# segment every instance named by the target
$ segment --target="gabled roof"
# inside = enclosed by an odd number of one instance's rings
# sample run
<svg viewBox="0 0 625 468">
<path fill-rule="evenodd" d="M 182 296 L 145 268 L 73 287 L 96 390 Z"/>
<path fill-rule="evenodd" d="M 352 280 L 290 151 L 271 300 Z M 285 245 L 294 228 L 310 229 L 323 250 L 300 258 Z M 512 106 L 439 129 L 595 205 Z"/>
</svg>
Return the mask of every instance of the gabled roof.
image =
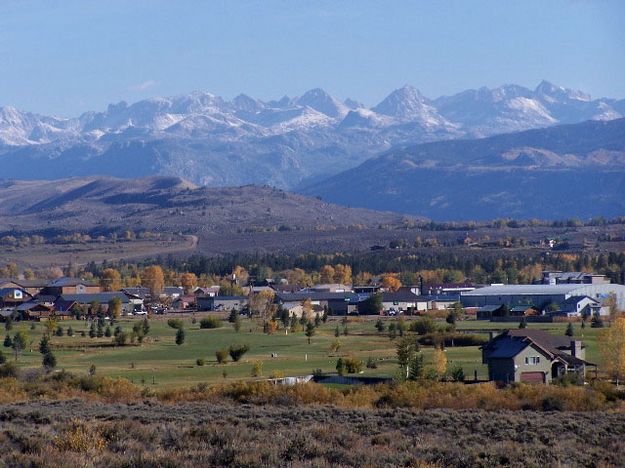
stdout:
<svg viewBox="0 0 625 468">
<path fill-rule="evenodd" d="M 593 298 L 589 296 L 573 296 L 561 302 L 560 301 L 560 305 L 575 305 L 584 300 L 587 299 L 593 302 L 594 303 L 598 304 L 600 303 Z"/>
</svg>

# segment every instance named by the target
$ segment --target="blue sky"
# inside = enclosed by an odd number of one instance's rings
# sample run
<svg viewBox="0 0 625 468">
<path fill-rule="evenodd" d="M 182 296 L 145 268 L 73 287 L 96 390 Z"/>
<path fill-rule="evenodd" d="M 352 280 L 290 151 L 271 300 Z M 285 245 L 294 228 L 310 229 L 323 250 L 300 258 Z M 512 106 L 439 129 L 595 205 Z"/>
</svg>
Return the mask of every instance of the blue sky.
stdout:
<svg viewBox="0 0 625 468">
<path fill-rule="evenodd" d="M 604 0 L 442 1 L 272 1 L 114 0 L 98 1 L 0 0 L 0 104 L 48 114 L 73 116 L 87 110 L 101 110 L 110 102 L 135 101 L 152 96 L 180 94 L 199 89 L 230 98 L 242 92 L 263 99 L 299 95 L 312 87 L 322 87 L 339 98 L 351 97 L 372 106 L 392 90 L 409 82 L 430 97 L 454 93 L 468 88 L 515 83 L 534 88 L 542 78 L 564 86 L 581 89 L 595 96 L 625 97 L 625 2 Z"/>
</svg>

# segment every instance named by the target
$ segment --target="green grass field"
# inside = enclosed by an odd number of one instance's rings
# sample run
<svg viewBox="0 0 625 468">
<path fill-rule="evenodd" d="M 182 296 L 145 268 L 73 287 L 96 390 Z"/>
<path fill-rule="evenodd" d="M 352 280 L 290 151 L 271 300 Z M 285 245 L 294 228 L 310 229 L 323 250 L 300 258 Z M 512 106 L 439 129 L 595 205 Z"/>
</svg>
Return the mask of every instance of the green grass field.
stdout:
<svg viewBox="0 0 625 468">
<path fill-rule="evenodd" d="M 309 344 L 303 331 L 285 334 L 283 329 L 271 335 L 264 334 L 260 323 L 255 320 L 244 319 L 239 333 L 235 332 L 231 325 L 224 320 L 224 328 L 206 330 L 198 328 L 201 314 L 197 314 L 198 323 L 193 324 L 190 317 L 185 318 L 186 341 L 180 346 L 175 344 L 175 331 L 165 323 L 170 316 L 151 318 L 150 331 L 143 344 L 120 347 L 112 347 L 112 338 L 97 338 L 81 337 L 80 332 L 89 330 L 85 321 L 66 321 L 58 323 L 65 331 L 71 325 L 76 336 L 52 336 L 51 343 L 58 362 L 57 368 L 85 374 L 93 363 L 99 375 L 127 378 L 135 383 L 159 387 L 181 387 L 203 382 L 212 383 L 227 380 L 250 378 L 253 365 L 260 360 L 263 364 L 262 376 L 268 376 L 278 372 L 287 376 L 310 374 L 314 368 L 334 373 L 337 357 L 353 356 L 365 362 L 370 357 L 377 361 L 377 369 L 363 368 L 365 376 L 393 376 L 398 371 L 395 356 L 395 341 L 390 340 L 387 333 L 379 334 L 374 327 L 375 319 L 350 318 L 347 336 L 334 337 L 336 326 L 342 331 L 343 326 L 338 318 L 331 318 L 317 329 Z M 41 356 L 37 349 L 44 330 L 44 324 L 27 322 L 13 323 L 13 330 L 4 333 L 13 336 L 17 330 L 28 332 L 30 345 L 16 361 L 21 368 L 41 367 Z M 479 379 L 486 379 L 487 369 L 481 362 L 481 354 L 478 347 L 447 347 L 448 367 L 457 364 L 463 367 L 467 378 L 472 378 L 476 370 Z M 237 363 L 217 364 L 215 350 L 227 348 L 232 344 L 247 344 L 251 350 Z M 578 323 L 574 331 L 587 345 L 586 357 L 590 362 L 600 363 L 597 345 L 597 330 L 587 327 L 582 331 Z M 474 330 L 486 334 L 490 330 L 516 326 L 516 324 L 504 324 L 467 320 L 456 323 L 459 330 Z M 545 329 L 554 334 L 564 334 L 567 324 L 531 324 L 530 327 Z M 130 331 L 137 318 L 125 318 L 116 322 L 126 331 Z M 431 363 L 432 347 L 421 347 L 427 364 Z M 12 348 L 1 348 L 7 358 L 13 360 Z M 340 341 L 340 349 L 334 353 L 330 351 L 331 343 Z M 196 358 L 206 358 L 205 366 L 196 366 Z M 389 323 L 395 319 L 384 318 Z"/>
</svg>

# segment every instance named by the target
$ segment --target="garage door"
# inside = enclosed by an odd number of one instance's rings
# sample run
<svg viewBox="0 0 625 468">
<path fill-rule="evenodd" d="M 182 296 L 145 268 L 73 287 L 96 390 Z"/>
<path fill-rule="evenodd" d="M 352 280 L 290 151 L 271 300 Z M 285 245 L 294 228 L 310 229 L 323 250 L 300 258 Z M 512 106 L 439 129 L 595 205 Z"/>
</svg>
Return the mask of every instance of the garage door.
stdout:
<svg viewBox="0 0 625 468">
<path fill-rule="evenodd" d="M 541 372 L 522 372 L 521 375 L 521 382 L 528 383 L 533 383 L 540 384 L 544 383 L 544 374 Z"/>
</svg>

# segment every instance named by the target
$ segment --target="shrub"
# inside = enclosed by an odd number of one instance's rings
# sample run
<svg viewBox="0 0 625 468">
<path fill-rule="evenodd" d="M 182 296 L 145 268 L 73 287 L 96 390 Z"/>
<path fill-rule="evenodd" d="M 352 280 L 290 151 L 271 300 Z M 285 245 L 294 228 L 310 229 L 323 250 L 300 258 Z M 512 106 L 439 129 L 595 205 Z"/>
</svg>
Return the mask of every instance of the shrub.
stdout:
<svg viewBox="0 0 625 468">
<path fill-rule="evenodd" d="M 121 332 L 116 335 L 115 335 L 113 339 L 113 343 L 118 346 L 125 346 L 127 343 L 129 338 L 128 333 L 124 332 Z"/>
<path fill-rule="evenodd" d="M 464 371 L 462 367 L 458 365 L 456 365 L 451 369 L 450 374 L 451 379 L 455 382 L 463 382 L 465 379 L 465 375 Z"/>
<path fill-rule="evenodd" d="M 173 328 L 178 330 L 183 328 L 184 327 L 184 323 L 181 319 L 177 319 L 171 318 L 173 319 L 168 319 L 167 323 L 169 327 Z"/>
<path fill-rule="evenodd" d="M 55 333 L 56 336 L 62 337 L 64 335 L 64 331 L 62 327 L 59 326 L 56 330 Z"/>
<path fill-rule="evenodd" d="M 251 372 L 251 376 L 254 377 L 258 377 L 262 375 L 263 367 L 263 362 L 261 361 L 255 361 L 252 368 Z"/>
<path fill-rule="evenodd" d="M 375 369 L 377 368 L 377 364 L 375 360 L 371 357 L 370 356 L 367 360 L 366 367 L 371 369 Z"/>
<path fill-rule="evenodd" d="M 196 361 L 196 365 L 199 366 L 204 366 L 205 364 L 205 359 L 203 358 L 197 358 Z"/>
<path fill-rule="evenodd" d="M 234 362 L 238 362 L 241 358 L 249 349 L 248 345 L 231 345 L 229 349 L 229 354 L 232 359 Z"/>
<path fill-rule="evenodd" d="M 356 358 L 348 357 L 343 360 L 346 371 L 351 374 L 355 373 L 359 373 L 362 371 L 363 363 L 362 361 Z"/>
<path fill-rule="evenodd" d="M 17 366 L 12 362 L 7 362 L 1 365 L 0 366 L 0 378 L 5 378 L 10 377 L 17 378 L 19 374 L 19 370 Z"/>
<path fill-rule="evenodd" d="M 219 328 L 223 326 L 223 323 L 218 318 L 214 317 L 207 317 L 200 320 L 200 328 L 203 329 L 214 329 Z"/>
<path fill-rule="evenodd" d="M 59 451 L 69 451 L 81 453 L 96 451 L 98 452 L 105 448 L 106 441 L 95 427 L 82 421 L 72 421 L 54 440 L 54 444 Z"/>
<path fill-rule="evenodd" d="M 444 333 L 439 332 L 435 333 L 430 333 L 420 336 L 417 340 L 419 344 L 429 346 L 439 346 L 442 344 L 446 346 L 462 347 L 465 346 L 480 346 L 487 343 L 489 339 L 484 336 L 477 334 L 453 333 Z"/>
<path fill-rule="evenodd" d="M 425 317 L 414 321 L 410 325 L 410 330 L 420 335 L 424 335 L 426 334 L 435 332 L 437 328 L 436 324 L 433 319 L 429 317 Z"/>
<path fill-rule="evenodd" d="M 112 332 L 110 326 L 107 326 L 105 330 L 104 335 L 106 337 L 110 337 L 112 336 Z"/>
<path fill-rule="evenodd" d="M 227 361 L 228 354 L 228 350 L 222 349 L 215 351 L 216 358 L 218 363 L 221 364 L 226 363 Z"/>
<path fill-rule="evenodd" d="M 564 411 L 564 404 L 562 400 L 554 396 L 548 396 L 543 399 L 541 403 L 541 407 L 543 411 Z"/>
</svg>

